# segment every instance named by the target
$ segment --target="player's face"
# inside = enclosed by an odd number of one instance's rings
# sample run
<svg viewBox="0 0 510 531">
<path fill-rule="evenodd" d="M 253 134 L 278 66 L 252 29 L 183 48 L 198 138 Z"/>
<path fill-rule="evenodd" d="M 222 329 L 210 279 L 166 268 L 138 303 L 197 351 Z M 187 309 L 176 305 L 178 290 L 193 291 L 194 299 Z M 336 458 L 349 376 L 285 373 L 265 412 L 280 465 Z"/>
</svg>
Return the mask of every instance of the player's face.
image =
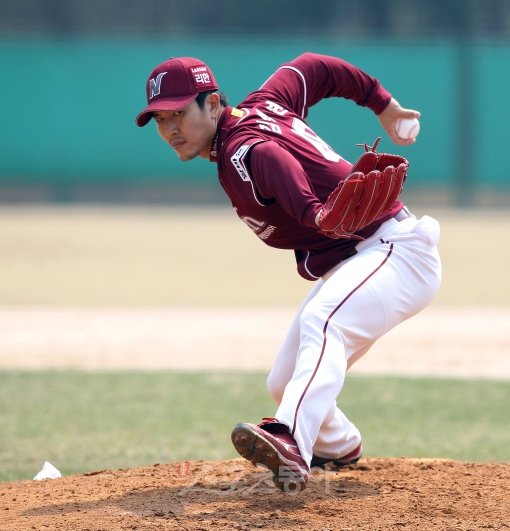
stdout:
<svg viewBox="0 0 510 531">
<path fill-rule="evenodd" d="M 216 132 L 216 123 L 221 111 L 219 105 L 211 104 L 210 96 L 205 100 L 204 108 L 200 108 L 195 100 L 179 111 L 159 111 L 154 113 L 153 117 L 157 124 L 158 132 L 162 139 L 172 147 L 181 160 L 186 161 L 198 157 L 209 158 L 211 144 Z"/>
</svg>

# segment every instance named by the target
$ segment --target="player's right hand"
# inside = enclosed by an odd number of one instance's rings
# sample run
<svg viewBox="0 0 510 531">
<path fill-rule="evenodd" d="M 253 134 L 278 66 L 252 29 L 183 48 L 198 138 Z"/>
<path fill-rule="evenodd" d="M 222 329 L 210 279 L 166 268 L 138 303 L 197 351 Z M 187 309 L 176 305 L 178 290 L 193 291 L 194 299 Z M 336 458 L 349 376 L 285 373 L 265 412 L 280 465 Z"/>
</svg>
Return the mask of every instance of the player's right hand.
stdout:
<svg viewBox="0 0 510 531">
<path fill-rule="evenodd" d="M 403 139 L 398 136 L 395 129 L 399 120 L 407 118 L 410 119 L 415 118 L 419 119 L 422 114 L 418 111 L 401 107 L 397 100 L 392 98 L 387 106 L 377 117 L 381 125 L 393 142 L 398 145 L 404 146 L 411 145 L 416 142 L 416 138 Z"/>
</svg>

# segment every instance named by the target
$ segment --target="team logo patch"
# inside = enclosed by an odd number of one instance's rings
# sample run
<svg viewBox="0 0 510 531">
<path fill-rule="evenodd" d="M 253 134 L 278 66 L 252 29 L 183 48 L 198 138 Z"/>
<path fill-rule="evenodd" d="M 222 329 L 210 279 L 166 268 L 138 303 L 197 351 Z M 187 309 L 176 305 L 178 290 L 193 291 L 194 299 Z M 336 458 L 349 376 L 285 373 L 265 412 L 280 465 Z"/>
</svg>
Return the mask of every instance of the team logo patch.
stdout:
<svg viewBox="0 0 510 531">
<path fill-rule="evenodd" d="M 244 112 L 241 110 L 234 107 L 231 110 L 231 115 L 237 117 L 241 118 L 244 116 Z"/>
<path fill-rule="evenodd" d="M 159 75 L 155 78 L 151 78 L 149 82 L 150 94 L 149 98 L 151 99 L 160 94 L 161 90 L 161 85 L 162 79 L 167 72 L 163 72 L 158 74 Z"/>
<path fill-rule="evenodd" d="M 251 180 L 249 176 L 248 172 L 244 164 L 244 157 L 247 152 L 251 146 L 245 144 L 240 147 L 234 154 L 231 158 L 231 162 L 237 171 L 243 181 L 249 181 Z"/>
</svg>

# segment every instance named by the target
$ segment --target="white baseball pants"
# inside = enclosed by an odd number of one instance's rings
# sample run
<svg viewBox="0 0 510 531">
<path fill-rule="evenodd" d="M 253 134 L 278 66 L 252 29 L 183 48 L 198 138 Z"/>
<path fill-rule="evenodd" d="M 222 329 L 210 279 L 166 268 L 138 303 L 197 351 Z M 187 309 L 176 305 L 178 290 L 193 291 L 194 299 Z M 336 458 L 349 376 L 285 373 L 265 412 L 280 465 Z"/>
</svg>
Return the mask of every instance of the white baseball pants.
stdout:
<svg viewBox="0 0 510 531">
<path fill-rule="evenodd" d="M 300 449 L 303 459 L 309 464 L 313 454 L 328 458 L 339 458 L 354 450 L 361 441 L 360 432 L 337 406 L 336 400 L 343 386 L 347 369 L 357 360 L 366 353 L 375 341 L 391 329 L 427 306 L 438 291 L 441 280 L 441 265 L 437 247 L 439 236 L 439 223 L 428 215 L 418 220 L 413 216 L 399 222 L 394 219 L 387 220 L 374 235 L 358 244 L 356 255 L 338 265 L 316 282 L 295 318 L 277 356 L 267 382 L 269 391 L 279 406 L 274 417 L 288 426 Z"/>
</svg>

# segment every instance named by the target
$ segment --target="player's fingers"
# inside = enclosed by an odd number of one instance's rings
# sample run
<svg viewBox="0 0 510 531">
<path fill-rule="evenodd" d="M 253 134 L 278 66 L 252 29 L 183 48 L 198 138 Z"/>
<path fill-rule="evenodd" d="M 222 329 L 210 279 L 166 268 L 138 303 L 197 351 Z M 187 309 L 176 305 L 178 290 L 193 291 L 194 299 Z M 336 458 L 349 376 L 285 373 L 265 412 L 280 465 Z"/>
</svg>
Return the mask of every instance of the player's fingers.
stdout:
<svg viewBox="0 0 510 531">
<path fill-rule="evenodd" d="M 419 111 L 411 109 L 403 109 L 402 118 L 412 119 L 414 118 L 418 119 L 421 117 L 421 113 Z"/>
</svg>

